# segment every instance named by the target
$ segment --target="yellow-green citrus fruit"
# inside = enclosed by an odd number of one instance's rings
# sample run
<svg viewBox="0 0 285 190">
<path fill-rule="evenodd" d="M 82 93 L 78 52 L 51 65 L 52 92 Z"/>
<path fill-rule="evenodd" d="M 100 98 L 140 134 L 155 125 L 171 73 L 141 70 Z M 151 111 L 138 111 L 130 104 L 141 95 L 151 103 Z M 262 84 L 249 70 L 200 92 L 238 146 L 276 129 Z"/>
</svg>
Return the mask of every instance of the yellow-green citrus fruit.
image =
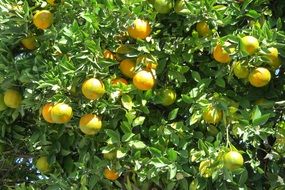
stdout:
<svg viewBox="0 0 285 190">
<path fill-rule="evenodd" d="M 235 62 L 233 65 L 233 71 L 235 76 L 240 79 L 244 79 L 248 77 L 249 73 L 249 71 L 247 67 L 243 65 L 239 62 Z"/>
<path fill-rule="evenodd" d="M 35 36 L 29 36 L 31 37 L 27 37 L 21 40 L 22 45 L 27 49 L 29 50 L 33 50 L 36 49 L 36 40 Z"/>
<path fill-rule="evenodd" d="M 135 74 L 135 76 L 133 78 L 133 83 L 136 88 L 140 90 L 149 90 L 153 88 L 155 83 L 155 80 L 153 75 L 150 71 L 144 70 L 142 70 Z"/>
<path fill-rule="evenodd" d="M 221 44 L 217 44 L 214 48 L 213 52 L 213 56 L 216 61 L 222 63 L 229 63 L 231 60 L 231 58 L 228 52 L 223 48 Z"/>
<path fill-rule="evenodd" d="M 7 109 L 7 107 L 4 101 L 4 95 L 2 94 L 0 94 L 0 111 L 2 111 L 6 109 Z"/>
<path fill-rule="evenodd" d="M 51 110 L 51 117 L 53 122 L 56 123 L 63 124 L 61 123 L 66 123 L 70 121 L 73 115 L 73 113 L 72 109 L 68 104 L 62 103 L 58 103 L 54 105 Z"/>
<path fill-rule="evenodd" d="M 40 10 L 42 11 L 37 11 L 35 15 L 33 17 L 33 22 L 36 27 L 43 30 L 48 28 L 52 25 L 53 21 L 53 15 L 50 11 L 46 10 Z"/>
<path fill-rule="evenodd" d="M 210 28 L 209 27 L 209 26 L 206 21 L 200 21 L 202 22 L 198 22 L 196 25 L 196 29 L 199 35 L 203 37 L 209 36 L 211 32 Z"/>
<path fill-rule="evenodd" d="M 53 123 L 53 121 L 51 115 L 51 111 L 53 107 L 53 104 L 52 103 L 49 103 L 45 104 L 42 108 L 42 115 L 45 121 L 50 122 L 48 123 Z"/>
<path fill-rule="evenodd" d="M 243 166 L 244 160 L 242 156 L 239 152 L 235 151 L 231 151 L 227 153 L 224 156 L 224 164 L 226 168 L 230 170 L 234 170 L 239 168 Z"/>
<path fill-rule="evenodd" d="M 48 162 L 47 157 L 43 156 L 39 158 L 38 158 L 36 162 L 36 166 L 39 171 L 43 173 L 45 173 L 49 171 L 50 170 L 50 166 Z"/>
<path fill-rule="evenodd" d="M 273 47 L 269 48 L 268 49 L 269 53 L 267 55 L 268 61 L 269 59 L 269 64 L 275 69 L 277 69 L 281 64 L 281 60 L 278 54 L 279 54 L 278 49 Z"/>
<path fill-rule="evenodd" d="M 22 97 L 20 93 L 19 92 L 19 91 L 11 89 L 9 89 L 5 91 L 4 96 L 4 102 L 6 106 L 12 108 L 16 108 L 20 107 L 22 101 Z"/>
<path fill-rule="evenodd" d="M 172 0 L 155 0 L 153 5 L 154 5 L 155 10 L 159 13 L 163 14 L 167 14 L 168 13 L 172 10 L 173 6 Z"/>
<path fill-rule="evenodd" d="M 95 78 L 91 78 L 87 80 L 82 84 L 82 94 L 88 99 L 92 100 L 96 100 L 103 96 L 105 92 L 105 87 L 103 82 Z"/>
<path fill-rule="evenodd" d="M 133 23 L 133 25 L 129 27 L 128 26 L 128 30 L 129 36 L 135 39 L 144 39 L 150 35 L 151 31 L 151 27 L 148 21 L 145 21 L 140 19 L 136 19 Z"/>
<path fill-rule="evenodd" d="M 200 163 L 199 168 L 199 172 L 202 177 L 206 178 L 211 177 L 213 172 L 211 166 L 211 161 L 209 160 L 205 160 L 201 162 Z"/>
<path fill-rule="evenodd" d="M 259 67 L 257 68 L 256 68 L 252 71 L 250 73 L 248 79 L 251 85 L 255 87 L 261 87 L 265 86 L 269 83 L 271 79 L 271 75 L 270 71 L 267 68 Z"/>
<path fill-rule="evenodd" d="M 85 134 L 88 135 L 94 135 L 98 133 L 102 127 L 102 122 L 100 118 L 97 115 L 93 114 L 87 114 L 83 116 L 82 116 L 79 123 L 80 130 Z"/>
<path fill-rule="evenodd" d="M 115 150 L 116 151 L 112 151 L 107 153 L 103 153 L 103 155 L 104 159 L 111 160 L 115 159 L 117 156 L 117 151 Z"/>
<path fill-rule="evenodd" d="M 212 124 L 216 124 L 220 122 L 221 121 L 223 116 L 223 112 L 220 110 L 211 106 L 209 106 L 203 113 L 203 119 L 204 119 L 206 123 Z"/>
<path fill-rule="evenodd" d="M 159 93 L 161 104 L 165 106 L 168 106 L 172 104 L 176 101 L 176 93 L 173 89 L 169 88 L 166 88 L 164 89 Z"/>
<path fill-rule="evenodd" d="M 255 37 L 251 36 L 246 36 L 241 39 L 241 46 L 242 50 L 244 50 L 247 54 L 252 55 L 259 49 L 259 42 Z"/>
</svg>

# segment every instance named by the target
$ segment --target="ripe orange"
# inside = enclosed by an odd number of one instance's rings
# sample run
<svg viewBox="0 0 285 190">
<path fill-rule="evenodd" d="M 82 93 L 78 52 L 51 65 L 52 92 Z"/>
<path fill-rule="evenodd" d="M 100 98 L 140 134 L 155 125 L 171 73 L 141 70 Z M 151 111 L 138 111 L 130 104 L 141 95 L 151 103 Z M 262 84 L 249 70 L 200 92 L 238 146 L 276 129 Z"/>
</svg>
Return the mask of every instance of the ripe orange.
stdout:
<svg viewBox="0 0 285 190">
<path fill-rule="evenodd" d="M 246 36 L 241 39 L 241 49 L 247 53 L 247 54 L 252 55 L 259 49 L 259 43 L 257 39 L 255 37 L 251 36 Z"/>
<path fill-rule="evenodd" d="M 160 97 L 161 104 L 165 106 L 168 106 L 172 104 L 176 101 L 176 92 L 172 89 L 170 88 L 166 88 L 164 89 L 159 93 Z"/>
<path fill-rule="evenodd" d="M 72 108 L 68 105 L 64 103 L 58 103 L 54 105 L 51 110 L 51 117 L 53 122 L 56 123 L 63 124 L 61 123 L 66 123 L 70 121 L 73 115 L 73 113 Z"/>
<path fill-rule="evenodd" d="M 48 123 L 53 123 L 53 121 L 51 115 L 51 111 L 53 107 L 53 103 L 49 103 L 45 104 L 42 108 L 42 115 L 45 121 L 50 122 Z"/>
<path fill-rule="evenodd" d="M 228 52 L 223 48 L 221 44 L 217 44 L 214 48 L 213 52 L 213 56 L 216 61 L 222 63 L 229 63 L 231 60 L 231 58 Z"/>
<path fill-rule="evenodd" d="M 82 92 L 83 94 L 87 99 L 94 100 L 98 99 L 104 95 L 105 91 L 105 87 L 103 82 L 95 78 L 90 78 L 83 83 L 82 88 Z"/>
<path fill-rule="evenodd" d="M 239 168 L 243 166 L 244 160 L 242 156 L 239 152 L 235 151 L 231 151 L 227 153 L 224 156 L 224 164 L 226 168 L 230 170 L 234 170 Z"/>
<path fill-rule="evenodd" d="M 4 101 L 4 95 L 2 94 L 0 94 L 0 111 L 4 111 L 7 107 Z"/>
<path fill-rule="evenodd" d="M 103 153 L 103 157 L 108 160 L 112 160 L 116 158 L 117 156 L 117 151 L 115 150 L 107 153 Z"/>
<path fill-rule="evenodd" d="M 146 21 L 140 19 L 136 19 L 133 23 L 133 25 L 129 27 L 128 28 L 128 32 L 130 36 L 131 37 L 135 39 L 144 39 L 149 36 L 151 32 L 151 28 L 150 24 Z"/>
<path fill-rule="evenodd" d="M 33 50 L 36 49 L 36 40 L 35 36 L 29 36 L 31 37 L 27 37 L 21 40 L 22 45 L 27 49 L 29 50 Z"/>
<path fill-rule="evenodd" d="M 39 158 L 38 158 L 36 162 L 36 166 L 39 171 L 43 173 L 45 173 L 49 171 L 50 170 L 50 166 L 48 162 L 47 157 L 43 156 Z"/>
<path fill-rule="evenodd" d="M 279 54 L 278 50 L 277 48 L 271 47 L 272 48 L 268 48 L 269 53 L 267 55 L 268 61 L 269 59 L 269 64 L 275 69 L 277 69 L 281 64 L 281 59 L 280 59 L 278 54 Z"/>
<path fill-rule="evenodd" d="M 115 60 L 115 56 L 114 55 L 111 51 L 107 50 L 104 50 L 103 54 L 105 59 L 108 59 Z"/>
<path fill-rule="evenodd" d="M 203 113 L 203 119 L 204 119 L 206 123 L 212 124 L 216 124 L 220 122 L 221 121 L 223 116 L 223 112 L 220 110 L 212 106 L 209 106 Z"/>
<path fill-rule="evenodd" d="M 243 65 L 239 62 L 235 62 L 233 65 L 233 71 L 235 76 L 240 79 L 244 79 L 248 77 L 249 73 L 249 71 L 247 67 Z"/>
<path fill-rule="evenodd" d="M 213 172 L 212 168 L 211 167 L 211 161 L 209 160 L 205 160 L 201 162 L 200 163 L 199 168 L 199 172 L 202 177 L 207 178 L 211 177 Z"/>
<path fill-rule="evenodd" d="M 87 114 L 83 116 L 82 116 L 79 123 L 80 130 L 85 134 L 88 135 L 93 135 L 97 134 L 100 130 L 102 126 L 102 122 L 100 118 L 96 115 L 92 114 Z"/>
<path fill-rule="evenodd" d="M 155 9 L 158 13 L 165 14 L 169 13 L 173 7 L 173 5 L 172 1 L 168 0 L 155 0 L 153 5 Z"/>
<path fill-rule="evenodd" d="M 135 74 L 135 76 L 133 78 L 133 83 L 136 88 L 140 90 L 149 90 L 153 88 L 155 83 L 155 80 L 153 74 L 151 72 L 144 70 L 142 70 Z"/>
<path fill-rule="evenodd" d="M 130 59 L 126 59 L 122 61 L 121 61 L 119 66 L 120 70 L 122 73 L 122 74 L 126 76 L 126 77 L 133 78 L 135 74 L 135 66 L 136 66 L 134 61 Z"/>
<path fill-rule="evenodd" d="M 251 85 L 255 87 L 261 87 L 265 86 L 269 83 L 271 79 L 271 75 L 270 71 L 266 68 L 262 67 L 257 67 L 259 68 L 256 68 L 252 71 L 250 73 L 248 79 Z"/>
<path fill-rule="evenodd" d="M 209 36 L 211 32 L 210 28 L 209 27 L 209 26 L 206 21 L 200 21 L 202 22 L 198 22 L 196 25 L 196 29 L 199 35 L 203 37 Z"/>
<path fill-rule="evenodd" d="M 117 85 L 121 84 L 124 85 L 128 85 L 127 79 L 126 81 L 124 78 L 115 78 L 117 79 L 113 79 L 111 82 L 112 85 Z"/>
<path fill-rule="evenodd" d="M 33 22 L 36 27 L 43 30 L 48 28 L 52 25 L 53 21 L 53 15 L 50 11 L 46 10 L 42 10 L 37 12 L 36 13 L 33 17 Z"/>
<path fill-rule="evenodd" d="M 105 178 L 109 180 L 114 181 L 117 179 L 118 179 L 119 175 L 120 174 L 116 171 L 112 169 L 106 168 L 103 173 Z"/>
<path fill-rule="evenodd" d="M 20 107 L 22 101 L 22 97 L 20 93 L 19 92 L 19 91 L 11 89 L 9 89 L 5 91 L 4 96 L 4 102 L 6 106 L 12 108 L 16 108 Z"/>
</svg>

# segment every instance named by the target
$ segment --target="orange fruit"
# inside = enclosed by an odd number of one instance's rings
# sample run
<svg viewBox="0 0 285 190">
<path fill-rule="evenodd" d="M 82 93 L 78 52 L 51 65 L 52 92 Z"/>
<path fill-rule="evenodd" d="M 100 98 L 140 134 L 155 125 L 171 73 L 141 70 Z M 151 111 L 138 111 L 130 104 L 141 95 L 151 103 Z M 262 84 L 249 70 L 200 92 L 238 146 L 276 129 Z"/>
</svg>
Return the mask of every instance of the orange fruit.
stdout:
<svg viewBox="0 0 285 190">
<path fill-rule="evenodd" d="M 47 157 L 43 156 L 39 158 L 38 158 L 36 162 L 36 167 L 40 172 L 45 173 L 49 171 L 50 170 L 50 166 L 48 162 Z"/>
<path fill-rule="evenodd" d="M 53 21 L 53 15 L 50 11 L 46 10 L 42 10 L 37 12 L 36 13 L 33 17 L 33 22 L 36 27 L 43 30 L 48 28 L 52 25 Z"/>
<path fill-rule="evenodd" d="M 135 76 L 133 78 L 133 83 L 136 88 L 140 90 L 149 90 L 153 88 L 155 83 L 155 80 L 153 75 L 150 71 L 142 70 L 135 74 Z"/>
<path fill-rule="evenodd" d="M 268 49 L 269 53 L 266 55 L 269 61 L 270 66 L 271 66 L 275 69 L 277 69 L 281 64 L 281 58 L 280 60 L 278 53 L 279 55 L 278 49 L 273 47 L 269 48 Z"/>
<path fill-rule="evenodd" d="M 20 107 L 22 101 L 22 97 L 20 93 L 19 92 L 19 91 L 11 89 L 9 89 L 5 91 L 4 96 L 4 102 L 6 106 L 12 108 L 16 108 Z"/>
<path fill-rule="evenodd" d="M 53 123 L 53 121 L 51 115 L 51 111 L 53 107 L 53 103 L 49 103 L 45 104 L 42 108 L 42 115 L 45 121 L 50 122 L 48 123 Z"/>
<path fill-rule="evenodd" d="M 234 170 L 239 168 L 243 166 L 244 160 L 242 156 L 239 152 L 235 151 L 231 151 L 227 153 L 224 156 L 224 164 L 226 168 L 230 170 Z"/>
<path fill-rule="evenodd" d="M 202 22 L 198 22 L 196 25 L 196 29 L 199 35 L 203 37 L 209 36 L 211 32 L 210 28 L 209 27 L 209 26 L 206 21 L 200 21 Z"/>
<path fill-rule="evenodd" d="M 246 36 L 241 39 L 241 49 L 247 53 L 247 54 L 252 55 L 259 49 L 259 43 L 257 39 L 255 37 L 251 36 Z"/>
<path fill-rule="evenodd" d="M 212 124 L 216 124 L 220 122 L 221 121 L 223 116 L 223 112 L 222 111 L 218 109 L 213 107 L 214 106 L 209 106 L 203 113 L 203 119 L 204 119 L 206 123 Z"/>
<path fill-rule="evenodd" d="M 167 88 L 163 89 L 160 93 L 160 100 L 162 105 L 164 106 L 168 106 L 172 104 L 176 101 L 176 93 L 173 89 L 169 88 Z"/>
<path fill-rule="evenodd" d="M 249 71 L 247 67 L 243 65 L 239 62 L 235 62 L 233 65 L 233 71 L 235 76 L 240 79 L 244 79 L 248 77 L 249 73 Z"/>
<path fill-rule="evenodd" d="M 127 79 L 126 81 L 124 78 L 115 78 L 117 79 L 113 79 L 111 82 L 112 85 L 117 85 L 121 84 L 124 85 L 128 85 Z"/>
<path fill-rule="evenodd" d="M 127 28 L 129 29 L 127 29 L 130 36 L 131 37 L 135 39 L 144 39 L 149 36 L 151 32 L 151 28 L 150 24 L 146 21 L 140 19 L 136 19 L 133 23 L 133 25 L 129 27 Z"/>
<path fill-rule="evenodd" d="M 109 180 L 114 181 L 117 179 L 118 179 L 119 175 L 120 174 L 116 171 L 112 169 L 106 168 L 103 173 L 105 178 Z"/>
<path fill-rule="evenodd" d="M 87 99 L 94 100 L 98 99 L 104 95 L 105 91 L 105 87 L 103 82 L 95 78 L 90 78 L 83 83 L 82 88 L 82 92 L 83 94 Z"/>
<path fill-rule="evenodd" d="M 93 114 L 87 114 L 83 116 L 82 116 L 79 123 L 80 130 L 85 134 L 88 135 L 93 135 L 97 134 L 100 130 L 102 126 L 102 122 L 100 118 L 97 115 Z"/>
<path fill-rule="evenodd" d="M 70 121 L 73 115 L 73 113 L 72 108 L 68 105 L 64 103 L 58 103 L 54 105 L 51 110 L 51 117 L 53 122 L 56 123 L 63 124 L 61 123 L 66 123 Z"/>
<path fill-rule="evenodd" d="M 27 49 L 29 50 L 33 50 L 36 49 L 36 40 L 35 36 L 29 36 L 31 37 L 27 37 L 21 40 L 22 45 Z"/>
<path fill-rule="evenodd" d="M 265 86 L 269 83 L 271 79 L 271 75 L 270 71 L 266 68 L 262 67 L 257 67 L 259 68 L 256 68 L 252 71 L 250 73 L 248 79 L 251 85 L 255 87 L 261 87 Z"/>
<path fill-rule="evenodd" d="M 119 66 L 120 70 L 122 73 L 122 74 L 126 76 L 126 77 L 133 78 L 135 74 L 135 69 L 136 65 L 134 61 L 130 59 L 126 59 L 122 61 L 121 61 Z"/>
<path fill-rule="evenodd" d="M 108 59 L 115 60 L 115 56 L 114 55 L 111 51 L 107 50 L 104 50 L 103 54 L 105 59 Z"/>
<path fill-rule="evenodd" d="M 223 48 L 221 44 L 217 44 L 214 48 L 213 52 L 213 56 L 216 61 L 222 63 L 229 63 L 231 60 L 231 58 L 228 52 Z"/>
</svg>

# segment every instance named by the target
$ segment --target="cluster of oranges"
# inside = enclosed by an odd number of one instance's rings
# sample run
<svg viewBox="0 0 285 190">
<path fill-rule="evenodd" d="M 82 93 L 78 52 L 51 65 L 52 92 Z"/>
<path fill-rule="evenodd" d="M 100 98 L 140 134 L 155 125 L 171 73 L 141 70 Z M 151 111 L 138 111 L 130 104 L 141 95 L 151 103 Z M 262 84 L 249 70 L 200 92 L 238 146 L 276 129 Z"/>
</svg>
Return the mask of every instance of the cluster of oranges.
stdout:
<svg viewBox="0 0 285 190">
<path fill-rule="evenodd" d="M 234 61 L 233 65 L 233 71 L 235 76 L 240 79 L 247 79 L 252 86 L 257 87 L 264 87 L 270 82 L 271 78 L 270 68 L 271 68 L 276 69 L 281 65 L 281 61 L 278 54 L 278 50 L 274 47 L 270 47 L 266 52 L 260 52 L 268 61 L 265 65 L 269 65 L 270 69 L 265 66 L 263 67 L 255 67 L 250 70 L 249 67 L 250 66 L 247 62 L 243 61 Z M 259 52 L 260 48 L 259 41 L 255 37 L 251 36 L 243 36 L 240 41 L 240 50 L 248 56 L 252 56 Z M 230 54 L 234 52 L 236 48 L 228 48 L 230 52 L 227 51 L 221 44 L 217 44 L 213 50 L 213 57 L 217 62 L 226 64 L 232 61 Z M 223 45 L 229 47 L 230 47 L 231 43 L 227 42 Z"/>
</svg>

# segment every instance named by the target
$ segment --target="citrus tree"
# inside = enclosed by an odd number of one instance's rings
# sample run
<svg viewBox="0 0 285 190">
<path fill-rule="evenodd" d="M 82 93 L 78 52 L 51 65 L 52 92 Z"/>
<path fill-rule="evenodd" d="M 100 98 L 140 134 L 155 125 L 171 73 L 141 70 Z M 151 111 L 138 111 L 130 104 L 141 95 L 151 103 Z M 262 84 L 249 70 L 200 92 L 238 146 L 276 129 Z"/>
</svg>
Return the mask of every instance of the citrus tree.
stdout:
<svg viewBox="0 0 285 190">
<path fill-rule="evenodd" d="M 4 189 L 75 189 L 120 189 L 133 190 L 162 189 L 166 190 L 227 189 L 285 189 L 285 169 L 284 165 L 285 147 L 285 124 L 284 120 L 285 94 L 284 58 L 285 54 L 284 10 L 285 6 L 283 0 L 110 0 L 1 0 L 0 5 L 0 138 L 0 186 Z"/>
</svg>

